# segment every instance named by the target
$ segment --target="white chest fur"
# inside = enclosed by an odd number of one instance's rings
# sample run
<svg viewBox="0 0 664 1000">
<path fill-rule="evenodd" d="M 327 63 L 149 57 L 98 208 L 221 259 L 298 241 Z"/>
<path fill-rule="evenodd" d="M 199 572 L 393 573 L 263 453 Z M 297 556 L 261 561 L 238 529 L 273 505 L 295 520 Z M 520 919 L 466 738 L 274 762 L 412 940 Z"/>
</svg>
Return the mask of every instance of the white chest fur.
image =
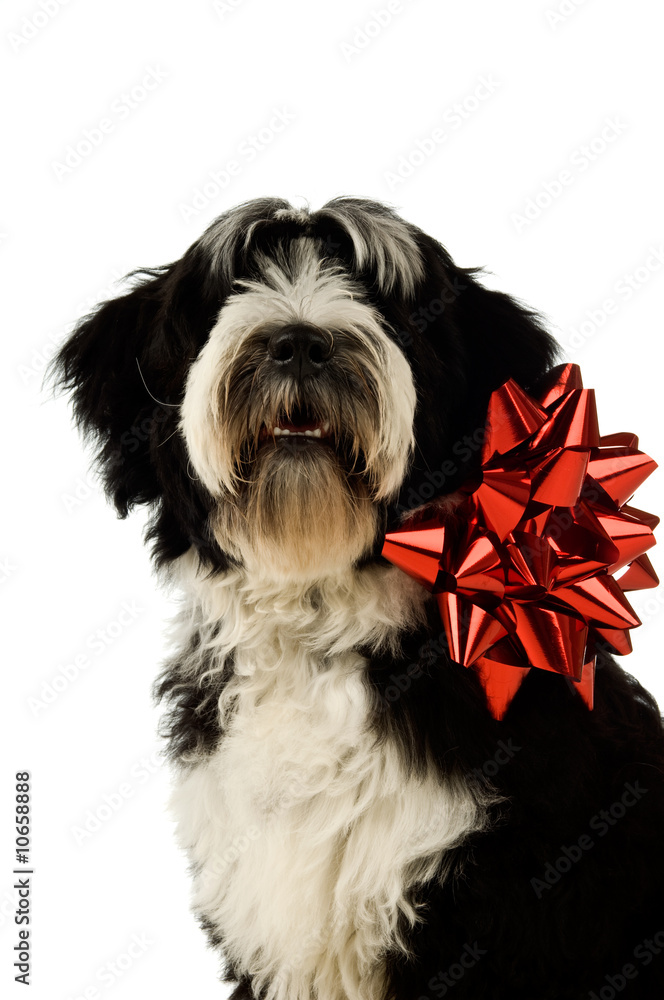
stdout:
<svg viewBox="0 0 664 1000">
<path fill-rule="evenodd" d="M 180 842 L 197 866 L 194 908 L 220 932 L 226 953 L 239 971 L 252 975 L 255 988 L 265 986 L 274 1000 L 379 1000 L 384 995 L 381 959 L 387 949 L 403 947 L 398 926 L 419 919 L 412 892 L 444 867 L 444 852 L 487 821 L 484 806 L 473 789 L 442 782 L 432 769 L 423 779 L 405 773 L 391 741 L 378 742 L 369 722 L 369 693 L 365 678 L 366 662 L 352 650 L 359 631 L 377 641 L 379 627 L 389 643 L 389 632 L 416 616 L 422 597 L 398 570 L 371 570 L 361 582 L 318 598 L 308 611 L 280 592 L 278 609 L 266 594 L 260 599 L 225 584 L 205 596 L 207 617 L 225 603 L 224 629 L 214 642 L 234 648 L 235 673 L 221 700 L 228 728 L 216 752 L 184 772 L 173 798 Z M 250 606 L 254 609 L 243 626 L 242 619 Z"/>
</svg>

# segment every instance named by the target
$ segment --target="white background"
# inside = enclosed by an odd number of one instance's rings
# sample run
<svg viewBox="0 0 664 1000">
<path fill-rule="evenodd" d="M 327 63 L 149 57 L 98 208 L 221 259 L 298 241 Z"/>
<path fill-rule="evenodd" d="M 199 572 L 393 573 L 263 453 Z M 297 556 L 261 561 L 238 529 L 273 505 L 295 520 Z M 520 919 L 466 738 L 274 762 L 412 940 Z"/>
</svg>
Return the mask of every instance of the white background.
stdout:
<svg viewBox="0 0 664 1000">
<path fill-rule="evenodd" d="M 0 976 L 11 978 L 13 928 L 11 787 L 14 770 L 31 769 L 34 794 L 33 999 L 109 997 L 115 1000 L 163 996 L 221 998 L 216 962 L 188 910 L 189 880 L 166 813 L 168 774 L 150 757 L 158 748 L 150 687 L 166 648 L 164 629 L 174 601 L 157 591 L 141 539 L 142 517 L 119 522 L 98 493 L 64 401 L 51 401 L 39 391 L 43 365 L 72 323 L 132 268 L 176 260 L 216 214 L 249 197 L 277 194 L 316 207 L 339 193 L 369 196 L 394 204 L 402 215 L 442 241 L 461 266 L 485 264 L 492 272 L 487 281 L 539 308 L 597 393 L 602 432 L 633 429 L 655 459 L 661 451 L 662 156 L 661 11 L 655 0 L 456 2 L 393 0 L 389 24 L 366 23 L 388 3 L 239 0 L 215 6 L 211 1 L 112 0 L 5 0 L 0 15 L 5 148 L 0 257 L 5 284 L 2 300 L 4 442 L 2 562 L 4 673 L 0 883 Z M 661 593 L 648 590 L 632 597 L 645 620 L 626 665 L 663 702 Z M 37 710 L 32 701 L 81 654 L 89 663 L 49 705 Z M 57 166 L 105 118 L 111 122 L 104 138 L 66 172 Z M 75 834 L 106 797 L 124 804 L 81 843 Z M 273 120 L 275 108 L 293 119 L 250 157 L 247 143 Z M 637 493 L 637 506 L 661 513 L 661 477 L 657 474 Z M 233 158 L 241 166 L 225 188 L 203 186 Z M 135 933 L 150 942 L 133 960 L 125 957 Z M 92 648 L 98 628 L 117 634 L 99 652 Z M 419 162 L 407 179 L 390 177 L 410 160 Z M 628 296 L 625 275 L 637 273 L 638 289 Z M 98 972 L 119 959 L 121 975 Z M 610 298 L 617 304 L 609 316 L 601 303 Z M 563 169 L 570 183 L 553 184 Z"/>
</svg>

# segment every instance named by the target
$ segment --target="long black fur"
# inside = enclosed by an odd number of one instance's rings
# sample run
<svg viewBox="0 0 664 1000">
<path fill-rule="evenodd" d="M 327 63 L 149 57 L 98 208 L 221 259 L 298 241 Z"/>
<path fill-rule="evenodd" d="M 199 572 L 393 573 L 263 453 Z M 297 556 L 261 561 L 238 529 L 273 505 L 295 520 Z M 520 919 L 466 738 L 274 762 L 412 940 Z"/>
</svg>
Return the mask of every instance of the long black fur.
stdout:
<svg viewBox="0 0 664 1000">
<path fill-rule="evenodd" d="M 489 782 L 504 796 L 490 833 L 478 834 L 456 851 L 460 875 L 428 886 L 418 901 L 426 906 L 426 920 L 408 934 L 413 957 L 386 956 L 394 1000 L 452 997 L 458 1000 L 579 1000 L 593 996 L 656 1000 L 664 996 L 664 946 L 647 954 L 646 940 L 664 941 L 664 737 L 660 713 L 652 697 L 604 652 L 598 662 L 595 709 L 591 712 L 559 675 L 531 670 L 501 723 L 491 717 L 476 673 L 449 661 L 439 620 L 432 619 L 424 629 L 406 638 L 400 658 L 370 656 L 367 680 L 374 701 L 373 724 L 378 738 L 395 737 L 407 766 L 421 772 L 427 753 L 447 775 Z M 370 267 L 358 268 L 349 232 L 328 206 L 300 221 L 274 218 L 288 202 L 260 198 L 219 219 L 175 264 L 136 272 L 132 289 L 86 316 L 54 361 L 54 382 L 72 393 L 77 424 L 94 441 L 106 491 L 122 518 L 139 503 L 152 508 L 149 535 L 157 564 L 163 567 L 193 546 L 210 573 L 223 573 L 231 563 L 208 529 L 212 499 L 188 471 L 187 454 L 176 424 L 187 375 L 237 277 L 257 277 L 255 258 L 305 234 L 318 239 L 321 254 L 333 259 L 364 286 L 412 365 L 418 392 L 415 457 L 397 501 L 382 510 L 381 529 L 394 525 L 403 511 L 459 487 L 477 468 L 488 395 L 511 375 L 526 389 L 539 386 L 556 357 L 556 346 L 535 314 L 509 297 L 483 288 L 477 270 L 458 268 L 442 245 L 411 226 L 427 270 L 413 300 L 396 292 L 385 295 Z M 220 688 L 233 669 L 207 689 L 189 681 L 176 662 L 168 664 L 156 690 L 171 706 L 163 724 L 173 757 L 212 751 L 223 736 L 214 711 Z M 330 207 L 343 209 L 359 228 L 395 217 L 384 205 L 357 199 L 336 199 Z M 597 817 L 620 800 L 628 786 L 644 791 L 604 833 Z M 252 996 L 245 979 L 232 994 L 238 1000 Z M 589 849 L 574 848 L 585 834 L 594 842 Z M 379 558 L 381 535 L 371 558 Z"/>
</svg>

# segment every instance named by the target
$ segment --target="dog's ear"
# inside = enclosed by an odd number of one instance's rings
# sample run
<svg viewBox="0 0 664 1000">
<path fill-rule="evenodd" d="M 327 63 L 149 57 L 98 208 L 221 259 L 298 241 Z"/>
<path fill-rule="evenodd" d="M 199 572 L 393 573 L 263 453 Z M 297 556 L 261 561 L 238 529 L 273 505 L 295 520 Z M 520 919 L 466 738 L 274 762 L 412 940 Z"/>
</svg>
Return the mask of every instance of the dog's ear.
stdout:
<svg viewBox="0 0 664 1000">
<path fill-rule="evenodd" d="M 104 302 L 79 322 L 74 332 L 55 357 L 49 374 L 57 389 L 70 391 L 77 425 L 84 435 L 95 444 L 98 468 L 107 494 L 114 503 L 120 516 L 125 517 L 132 505 L 149 502 L 157 496 L 158 487 L 148 459 L 148 439 L 139 429 L 155 406 L 169 407 L 169 401 L 156 405 L 142 385 L 139 366 L 156 323 L 163 277 L 154 276 L 148 280 L 142 280 L 138 287 L 114 300 Z"/>
<path fill-rule="evenodd" d="M 419 392 L 415 423 L 416 452 L 398 502 L 399 514 L 430 500 L 433 495 L 453 492 L 478 470 L 487 408 L 490 393 L 511 377 L 525 389 L 534 391 L 556 360 L 559 347 L 537 314 L 508 295 L 487 289 L 479 282 L 480 268 L 458 268 L 443 246 L 421 232 L 418 241 L 427 276 L 418 288 L 413 306 L 392 317 L 393 326 L 406 335 L 405 349 L 410 358 Z"/>
<path fill-rule="evenodd" d="M 464 354 L 471 365 L 473 387 L 482 405 L 490 393 L 512 377 L 523 389 L 536 391 L 537 385 L 556 360 L 560 349 L 554 338 L 548 333 L 539 314 L 507 294 L 487 289 L 475 277 L 477 270 L 458 272 L 460 285 L 464 285 L 455 303 L 454 321 L 460 333 Z"/>
<path fill-rule="evenodd" d="M 95 446 L 97 464 L 106 493 L 122 518 L 136 505 L 153 503 L 163 495 L 166 454 L 160 447 L 171 437 L 169 452 L 178 447 L 178 414 L 188 368 L 203 344 L 219 310 L 224 295 L 219 287 L 214 287 L 201 259 L 191 250 L 178 263 L 134 273 L 134 288 L 117 298 L 103 303 L 81 321 L 50 364 L 49 379 L 56 389 L 71 392 L 75 419 L 81 431 Z"/>
<path fill-rule="evenodd" d="M 482 268 L 459 268 L 444 248 L 430 237 L 422 235 L 420 246 L 427 273 L 427 285 L 445 299 L 445 308 L 441 308 L 427 332 L 429 341 L 436 347 L 435 340 L 440 338 L 448 351 L 450 338 L 455 341 L 455 362 L 463 365 L 466 392 L 477 399 L 480 406 L 486 403 L 491 392 L 511 377 L 526 389 L 534 388 L 555 361 L 560 347 L 547 331 L 539 314 L 505 293 L 489 290 L 480 281 Z"/>
</svg>

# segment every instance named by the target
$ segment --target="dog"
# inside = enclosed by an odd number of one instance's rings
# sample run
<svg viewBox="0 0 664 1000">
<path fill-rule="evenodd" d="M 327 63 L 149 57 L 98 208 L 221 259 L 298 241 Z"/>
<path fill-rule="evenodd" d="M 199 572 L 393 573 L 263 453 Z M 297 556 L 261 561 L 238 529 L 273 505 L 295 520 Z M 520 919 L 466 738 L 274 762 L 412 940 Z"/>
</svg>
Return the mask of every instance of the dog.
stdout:
<svg viewBox="0 0 664 1000">
<path fill-rule="evenodd" d="M 509 378 L 535 394 L 557 359 L 558 347 L 538 315 L 514 298 L 483 286 L 479 269 L 458 267 L 441 244 L 376 201 L 340 196 L 313 213 L 277 198 L 254 199 L 222 214 L 174 264 L 134 272 L 131 287 L 84 318 L 54 359 L 54 381 L 72 395 L 76 422 L 93 444 L 105 490 L 122 519 L 139 504 L 152 510 L 147 534 L 158 572 L 183 593 L 172 654 L 154 689 L 166 706 L 162 727 L 176 776 L 172 805 L 194 877 L 194 912 L 223 959 L 223 975 L 236 1000 L 435 1000 L 440 997 L 527 1000 L 628 997 L 652 1000 L 664 995 L 663 730 L 656 701 L 600 647 L 592 712 L 556 672 L 531 669 L 502 720 L 492 717 L 477 673 L 451 658 L 432 594 L 381 555 L 385 534 L 431 510 L 453 522 L 464 482 L 477 475 L 481 435 L 491 394 Z"/>
</svg>

